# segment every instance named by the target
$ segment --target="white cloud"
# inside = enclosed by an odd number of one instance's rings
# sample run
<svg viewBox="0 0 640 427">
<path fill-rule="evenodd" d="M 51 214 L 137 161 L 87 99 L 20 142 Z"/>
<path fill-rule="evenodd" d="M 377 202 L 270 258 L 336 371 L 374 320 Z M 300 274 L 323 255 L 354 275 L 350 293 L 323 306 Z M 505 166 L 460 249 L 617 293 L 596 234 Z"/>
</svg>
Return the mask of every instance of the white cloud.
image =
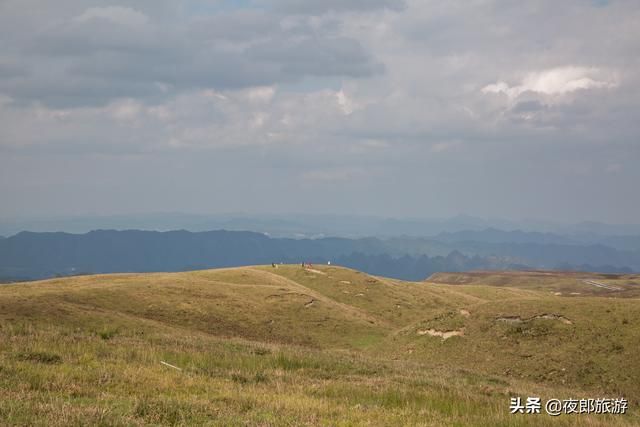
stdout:
<svg viewBox="0 0 640 427">
<path fill-rule="evenodd" d="M 276 93 L 276 89 L 270 85 L 266 87 L 259 87 L 253 88 L 246 90 L 246 96 L 250 103 L 255 104 L 266 104 L 271 102 Z"/>
<path fill-rule="evenodd" d="M 345 115 L 349 115 L 353 113 L 355 108 L 355 104 L 347 95 L 343 90 L 339 90 L 341 91 L 336 92 L 336 96 L 337 102 L 340 108 Z"/>
<path fill-rule="evenodd" d="M 591 68 L 571 66 L 567 66 L 544 70 L 527 74 L 519 85 L 512 86 L 502 81 L 482 87 L 482 92 L 486 94 L 493 93 L 501 93 L 505 94 L 510 98 L 516 98 L 526 92 L 531 92 L 546 95 L 563 95 L 580 90 L 616 87 L 616 80 L 611 76 L 604 76 L 602 71 L 596 68 Z"/>
<path fill-rule="evenodd" d="M 136 119 L 140 113 L 142 109 L 141 103 L 133 99 L 125 99 L 114 102 L 107 107 L 113 118 L 119 121 L 131 121 Z"/>
<path fill-rule="evenodd" d="M 255 129 L 258 128 L 262 128 L 266 123 L 269 118 L 269 114 L 264 112 L 256 112 L 250 120 L 250 126 Z"/>
<path fill-rule="evenodd" d="M 435 153 L 442 153 L 448 151 L 450 151 L 460 146 L 462 142 L 455 140 L 453 141 L 445 141 L 436 143 L 431 147 L 431 151 Z"/>
<path fill-rule="evenodd" d="M 98 8 L 98 7 L 88 9 L 74 19 L 77 22 L 83 23 L 91 21 L 95 19 L 101 19 L 110 21 L 122 25 L 133 28 L 137 28 L 146 25 L 150 19 L 144 14 L 131 8 L 116 6 Z"/>
</svg>

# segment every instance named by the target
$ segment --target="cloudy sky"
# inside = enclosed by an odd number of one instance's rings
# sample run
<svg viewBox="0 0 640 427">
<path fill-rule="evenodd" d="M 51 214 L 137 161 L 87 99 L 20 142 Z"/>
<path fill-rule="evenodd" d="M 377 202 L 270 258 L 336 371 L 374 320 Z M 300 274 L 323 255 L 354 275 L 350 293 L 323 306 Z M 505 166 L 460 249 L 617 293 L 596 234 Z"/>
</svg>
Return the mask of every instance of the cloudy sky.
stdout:
<svg viewBox="0 0 640 427">
<path fill-rule="evenodd" d="M 443 217 L 462 213 L 486 217 L 553 219 L 563 221 L 602 220 L 612 222 L 638 222 L 640 211 L 640 4 L 637 0 L 443 1 L 419 0 L 234 0 L 188 1 L 0 0 L 0 217 L 161 212 L 214 213 L 234 212 L 263 213 L 306 212 L 412 217 Z"/>
</svg>

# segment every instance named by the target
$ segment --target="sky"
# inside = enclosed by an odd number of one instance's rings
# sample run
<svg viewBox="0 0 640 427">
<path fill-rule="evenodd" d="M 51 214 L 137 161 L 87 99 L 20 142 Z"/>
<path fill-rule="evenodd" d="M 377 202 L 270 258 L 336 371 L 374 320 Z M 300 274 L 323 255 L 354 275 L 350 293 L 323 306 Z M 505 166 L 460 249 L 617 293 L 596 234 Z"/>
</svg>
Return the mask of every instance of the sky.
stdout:
<svg viewBox="0 0 640 427">
<path fill-rule="evenodd" d="M 188 1 L 0 0 L 0 217 L 8 218 L 160 212 L 211 213 L 313 213 L 435 218 L 463 214 L 514 219 L 532 218 L 561 221 L 638 222 L 640 207 L 640 4 L 637 0 L 443 1 L 419 0 L 300 0 Z"/>
</svg>

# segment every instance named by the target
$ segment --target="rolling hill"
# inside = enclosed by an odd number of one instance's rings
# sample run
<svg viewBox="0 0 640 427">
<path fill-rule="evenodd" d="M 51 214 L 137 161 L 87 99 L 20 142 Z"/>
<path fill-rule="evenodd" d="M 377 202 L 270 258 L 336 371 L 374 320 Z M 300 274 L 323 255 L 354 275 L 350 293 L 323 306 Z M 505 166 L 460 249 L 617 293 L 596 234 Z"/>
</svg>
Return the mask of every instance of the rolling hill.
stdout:
<svg viewBox="0 0 640 427">
<path fill-rule="evenodd" d="M 0 286 L 0 420 L 9 425 L 472 425 L 638 425 L 640 361 L 636 357 L 640 341 L 639 276 L 533 272 L 486 272 L 438 274 L 423 282 L 404 282 L 332 266 L 277 265 L 186 272 L 82 276 Z M 509 414 L 509 398 L 513 396 L 553 398 L 627 397 L 630 409 L 626 415 L 528 416 Z"/>
</svg>

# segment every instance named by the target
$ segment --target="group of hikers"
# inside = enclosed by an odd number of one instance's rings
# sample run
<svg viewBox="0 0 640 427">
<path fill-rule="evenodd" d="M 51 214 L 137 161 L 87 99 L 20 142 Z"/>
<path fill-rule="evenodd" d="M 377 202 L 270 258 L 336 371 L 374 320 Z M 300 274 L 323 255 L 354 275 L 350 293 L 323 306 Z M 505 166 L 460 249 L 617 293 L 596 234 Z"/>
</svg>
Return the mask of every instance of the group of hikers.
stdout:
<svg viewBox="0 0 640 427">
<path fill-rule="evenodd" d="M 301 264 L 302 268 L 311 268 L 313 267 L 311 263 L 309 262 L 302 262 Z M 274 268 L 278 268 L 278 264 L 272 262 L 272 267 Z M 327 263 L 330 264 L 330 262 Z M 281 262 L 280 264 L 282 264 Z"/>
</svg>

